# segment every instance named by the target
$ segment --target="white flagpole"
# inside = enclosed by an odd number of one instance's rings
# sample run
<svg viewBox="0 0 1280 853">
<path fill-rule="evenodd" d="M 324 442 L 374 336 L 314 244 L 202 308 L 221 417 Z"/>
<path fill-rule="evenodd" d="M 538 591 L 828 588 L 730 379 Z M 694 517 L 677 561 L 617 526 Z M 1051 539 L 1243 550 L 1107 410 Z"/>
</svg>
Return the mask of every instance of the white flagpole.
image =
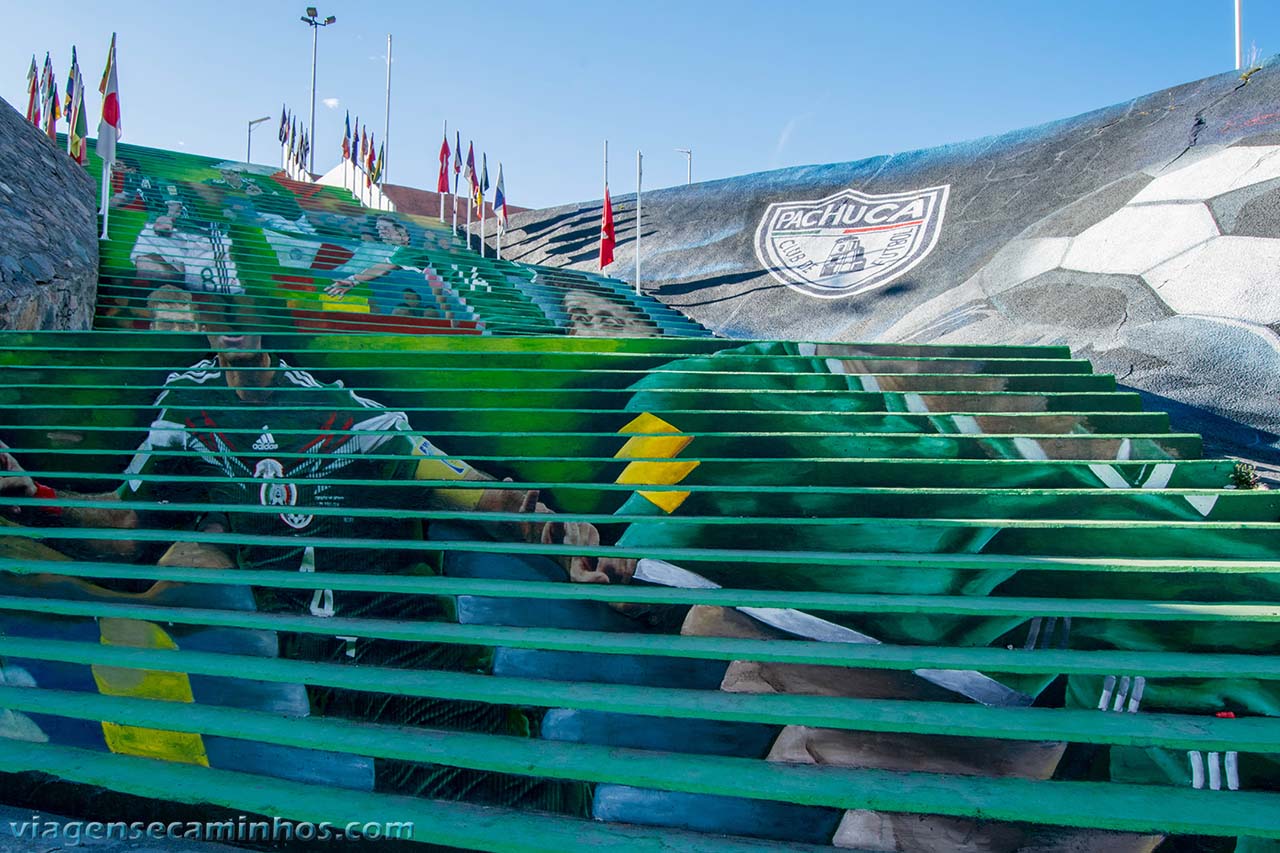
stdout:
<svg viewBox="0 0 1280 853">
<path fill-rule="evenodd" d="M 1234 6 L 1235 18 L 1235 69 L 1241 72 L 1243 64 L 1242 43 L 1242 0 L 1235 0 Z"/>
<path fill-rule="evenodd" d="M 637 183 L 635 212 L 636 222 L 635 251 L 635 291 L 637 295 L 641 295 L 641 258 L 640 254 L 641 246 L 641 199 L 642 177 L 642 152 L 637 149 L 636 170 L 636 179 Z"/>
<path fill-rule="evenodd" d="M 478 215 L 480 223 L 480 253 L 482 258 L 485 257 L 486 246 L 485 244 L 486 222 L 486 218 L 482 200 L 479 206 Z"/>
<path fill-rule="evenodd" d="M 445 220 L 444 211 L 445 192 L 439 192 L 439 221 L 443 224 Z M 443 121 L 444 129 L 444 139 L 447 144 L 447 119 Z M 448 174 L 447 169 L 448 163 L 444 163 L 446 182 L 447 184 Z"/>
<path fill-rule="evenodd" d="M 386 98 L 383 148 L 383 167 L 379 177 L 379 184 L 385 183 L 385 177 L 390 157 L 389 132 L 389 120 L 391 93 L 392 38 L 392 34 L 387 34 Z"/>
<path fill-rule="evenodd" d="M 469 186 L 467 189 L 467 248 L 471 249 L 471 196 L 475 194 L 471 192 L 471 188 Z"/>
<path fill-rule="evenodd" d="M 115 161 L 108 162 L 104 161 L 103 166 L 102 203 L 102 230 L 100 239 L 104 240 L 108 239 L 108 225 L 110 205 L 110 174 Z"/>
</svg>

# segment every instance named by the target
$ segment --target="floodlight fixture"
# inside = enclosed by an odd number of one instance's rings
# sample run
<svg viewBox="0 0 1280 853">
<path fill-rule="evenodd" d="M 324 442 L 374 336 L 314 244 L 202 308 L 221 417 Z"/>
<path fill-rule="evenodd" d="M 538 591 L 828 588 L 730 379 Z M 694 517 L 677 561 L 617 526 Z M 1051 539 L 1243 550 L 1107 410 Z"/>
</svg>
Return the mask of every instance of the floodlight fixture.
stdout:
<svg viewBox="0 0 1280 853">
<path fill-rule="evenodd" d="M 306 15 L 302 16 L 301 20 L 312 28 L 313 36 L 311 99 L 311 106 L 308 138 L 312 143 L 312 147 L 309 157 L 308 170 L 314 173 L 315 106 L 316 96 L 316 63 L 318 43 L 318 33 L 320 28 L 336 23 L 337 17 L 331 15 L 320 21 L 317 7 L 309 6 L 306 10 Z"/>
</svg>

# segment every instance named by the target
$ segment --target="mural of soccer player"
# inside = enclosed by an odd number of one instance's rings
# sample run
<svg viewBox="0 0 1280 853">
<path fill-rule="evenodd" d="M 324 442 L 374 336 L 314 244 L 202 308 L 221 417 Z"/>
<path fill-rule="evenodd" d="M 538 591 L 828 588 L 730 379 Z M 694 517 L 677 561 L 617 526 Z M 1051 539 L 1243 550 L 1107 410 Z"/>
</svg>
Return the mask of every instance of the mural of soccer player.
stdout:
<svg viewBox="0 0 1280 853">
<path fill-rule="evenodd" d="M 130 254 L 130 260 L 134 263 L 138 277 L 172 283 L 194 292 L 229 294 L 244 293 L 244 288 L 238 277 L 228 230 L 222 223 L 195 219 L 190 214 L 190 208 L 176 186 L 169 185 L 163 197 L 164 212 L 148 221 L 139 234 Z"/>
<path fill-rule="evenodd" d="M 452 511 L 481 538 L 550 544 L 598 546 L 600 533 L 589 523 L 558 521 L 536 491 L 503 487 L 492 477 L 446 453 L 411 428 L 405 413 L 387 409 L 336 382 L 326 383 L 265 349 L 260 336 L 240 332 L 232 318 L 201 314 L 213 355 L 169 376 L 157 401 L 158 412 L 118 491 L 87 495 L 34 482 L 10 453 L 0 451 L 0 494 L 82 500 L 87 506 L 23 511 L 18 521 L 119 531 L 118 538 L 106 539 L 100 552 L 116 559 L 137 559 L 144 546 L 130 538 L 130 530 L 170 528 L 177 518 L 198 536 L 225 533 L 251 538 L 260 544 L 222 545 L 196 541 L 173 544 L 159 560 L 162 565 L 328 572 L 422 572 L 421 550 L 389 548 L 387 543 L 420 541 L 422 522 L 404 516 L 406 508 Z M 491 732 L 521 726 L 503 706 L 476 703 L 459 711 L 458 704 L 413 697 L 388 701 L 387 697 L 308 688 L 311 711 L 375 721 L 456 724 Z M 375 639 L 281 635 L 281 656 L 339 663 L 379 663 L 426 668 L 473 669 L 479 665 L 472 650 L 415 643 L 410 657 L 399 644 Z M 385 596 L 343 590 L 255 590 L 256 609 L 271 612 L 416 620 L 445 618 L 441 604 L 429 596 Z M 473 790 L 476 773 L 378 764 L 374 773 L 378 789 L 446 797 Z M 627 568 L 628 561 L 567 556 L 557 560 L 569 580 L 601 583 Z M 549 802 L 566 802 L 562 783 L 528 779 L 492 787 L 506 804 L 536 802 L 546 788 Z M 380 541 L 376 548 L 312 546 L 311 541 L 334 538 Z M 165 511 L 168 504 L 193 502 L 208 508 L 197 517 Z M 486 521 L 484 515 L 497 512 L 523 515 L 527 520 Z M 129 502 L 145 502 L 152 509 L 127 506 Z"/>
</svg>

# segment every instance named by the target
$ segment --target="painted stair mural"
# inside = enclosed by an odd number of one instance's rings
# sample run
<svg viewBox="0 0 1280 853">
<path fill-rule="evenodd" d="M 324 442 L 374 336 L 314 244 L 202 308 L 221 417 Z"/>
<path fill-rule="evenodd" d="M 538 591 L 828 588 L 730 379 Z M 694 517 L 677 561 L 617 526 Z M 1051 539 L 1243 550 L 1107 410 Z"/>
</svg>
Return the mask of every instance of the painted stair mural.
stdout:
<svg viewBox="0 0 1280 853">
<path fill-rule="evenodd" d="M 1204 458 L 1199 436 L 1181 432 L 1064 346 L 726 340 L 610 279 L 479 258 L 428 220 L 369 216 L 338 194 L 210 160 L 130 148 L 105 242 L 95 331 L 0 333 L 0 435 L 5 482 L 0 541 L 0 799 L 37 809 L 52 777 L 69 786 L 57 809 L 104 820 L 124 802 L 139 814 L 262 815 L 343 826 L 409 823 L 415 842 L 485 850 L 1032 850 L 1273 849 L 1280 836 L 1280 632 L 1280 499 L 1234 461 Z"/>
</svg>

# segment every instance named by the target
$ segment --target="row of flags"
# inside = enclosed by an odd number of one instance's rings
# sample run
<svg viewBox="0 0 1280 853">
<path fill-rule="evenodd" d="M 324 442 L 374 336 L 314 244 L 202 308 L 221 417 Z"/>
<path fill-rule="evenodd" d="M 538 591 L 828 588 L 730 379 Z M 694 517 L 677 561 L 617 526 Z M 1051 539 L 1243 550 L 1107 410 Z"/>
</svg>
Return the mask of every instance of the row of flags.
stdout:
<svg viewBox="0 0 1280 853">
<path fill-rule="evenodd" d="M 344 136 L 342 142 L 342 160 L 351 162 L 364 173 L 366 188 L 380 183 L 385 164 L 385 141 L 380 145 L 375 144 L 374 135 L 367 130 L 367 126 L 361 125 L 357 115 L 354 134 L 349 110 L 346 114 Z"/>
<path fill-rule="evenodd" d="M 57 122 L 66 116 L 68 153 L 81 166 L 87 162 L 87 119 L 85 107 L 85 85 L 78 62 L 77 49 L 73 46 L 64 99 L 60 99 L 55 73 L 50 54 L 46 53 L 43 69 L 39 69 L 33 53 L 27 77 L 27 96 L 26 120 L 46 133 L 51 140 L 56 140 Z M 115 143 L 122 134 L 116 68 L 116 37 L 113 33 L 107 59 L 99 89 L 103 97 L 96 151 L 106 163 L 115 164 Z"/>
<path fill-rule="evenodd" d="M 482 153 L 481 168 L 477 173 L 474 152 L 474 143 L 469 141 L 465 165 L 462 159 L 460 132 L 456 132 L 455 144 L 451 151 L 446 132 L 439 153 L 440 168 L 437 185 L 437 193 L 449 193 L 449 177 L 451 157 L 453 177 L 453 195 L 458 195 L 460 177 L 465 176 L 468 182 L 469 194 L 483 218 L 485 192 L 490 188 L 487 166 L 487 154 Z M 502 165 L 500 163 L 493 204 L 493 209 L 500 234 L 505 232 L 508 220 Z"/>
<path fill-rule="evenodd" d="M 306 170 L 311 149 L 311 141 L 305 127 L 299 128 L 297 118 L 288 110 L 287 105 L 282 105 L 281 121 L 278 131 L 278 139 L 284 150 L 284 155 L 287 162 L 291 162 L 298 170 Z"/>
</svg>

